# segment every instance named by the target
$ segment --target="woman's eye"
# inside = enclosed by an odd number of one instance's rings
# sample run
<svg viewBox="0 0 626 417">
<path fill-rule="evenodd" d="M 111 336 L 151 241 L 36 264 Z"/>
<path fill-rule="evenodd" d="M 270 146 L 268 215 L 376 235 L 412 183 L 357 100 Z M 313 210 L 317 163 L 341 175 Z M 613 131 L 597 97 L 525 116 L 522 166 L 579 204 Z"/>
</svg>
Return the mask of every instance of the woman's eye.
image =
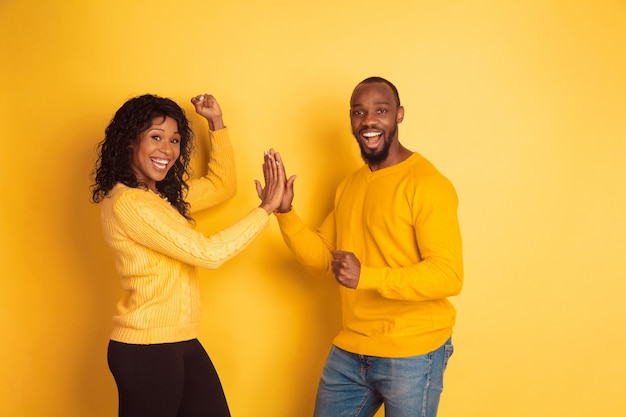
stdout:
<svg viewBox="0 0 626 417">
<path fill-rule="evenodd" d="M 152 136 L 152 139 L 155 140 L 159 140 L 161 139 L 160 136 L 156 135 Z"/>
<path fill-rule="evenodd" d="M 172 139 L 171 142 L 172 143 L 176 144 L 180 143 L 180 139 Z"/>
</svg>

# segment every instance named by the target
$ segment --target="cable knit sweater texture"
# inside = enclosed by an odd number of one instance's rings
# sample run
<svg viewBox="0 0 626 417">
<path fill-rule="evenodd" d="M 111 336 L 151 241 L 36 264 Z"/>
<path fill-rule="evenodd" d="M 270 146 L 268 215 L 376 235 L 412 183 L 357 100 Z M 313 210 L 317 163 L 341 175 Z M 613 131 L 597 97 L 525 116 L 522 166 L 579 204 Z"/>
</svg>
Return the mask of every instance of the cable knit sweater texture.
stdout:
<svg viewBox="0 0 626 417">
<path fill-rule="evenodd" d="M 262 208 L 255 208 L 238 222 L 215 234 L 207 236 L 196 230 L 176 209 L 154 192 L 140 188 L 131 188 L 119 183 L 102 202 L 101 219 L 104 238 L 115 254 L 116 268 L 121 280 L 124 293 L 117 307 L 111 339 L 120 342 L 132 344 L 149 344 L 166 343 L 190 340 L 197 337 L 200 317 L 200 292 L 197 268 L 215 269 L 245 249 L 268 223 L 269 216 Z M 186 199 L 190 204 L 192 213 L 219 204 L 232 197 L 236 191 L 236 181 L 234 156 L 227 128 L 210 133 L 210 152 L 207 176 L 189 181 L 190 188 Z"/>
</svg>

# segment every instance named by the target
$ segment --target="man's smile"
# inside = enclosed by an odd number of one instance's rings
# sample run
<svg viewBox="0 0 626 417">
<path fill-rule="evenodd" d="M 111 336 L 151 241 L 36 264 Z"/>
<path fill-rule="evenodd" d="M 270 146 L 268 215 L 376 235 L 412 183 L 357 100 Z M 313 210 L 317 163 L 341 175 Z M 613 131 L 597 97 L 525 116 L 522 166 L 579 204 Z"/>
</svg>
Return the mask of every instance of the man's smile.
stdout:
<svg viewBox="0 0 626 417">
<path fill-rule="evenodd" d="M 378 145 L 380 141 L 384 134 L 380 131 L 367 131 L 362 133 L 361 134 L 361 138 L 362 136 L 365 145 L 369 148 L 376 148 Z"/>
</svg>

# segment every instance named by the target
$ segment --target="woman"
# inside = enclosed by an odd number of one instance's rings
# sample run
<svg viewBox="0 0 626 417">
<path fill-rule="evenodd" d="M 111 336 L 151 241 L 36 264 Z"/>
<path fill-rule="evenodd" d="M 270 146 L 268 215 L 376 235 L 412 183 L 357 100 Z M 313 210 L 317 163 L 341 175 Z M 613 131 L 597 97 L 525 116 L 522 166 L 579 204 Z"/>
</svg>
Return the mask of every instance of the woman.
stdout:
<svg viewBox="0 0 626 417">
<path fill-rule="evenodd" d="M 266 181 L 261 204 L 238 222 L 211 236 L 206 236 L 192 228 L 191 213 L 221 203 L 236 193 L 234 157 L 220 107 L 213 96 L 205 94 L 191 98 L 196 112 L 208 120 L 210 153 L 207 176 L 187 182 L 193 135 L 183 109 L 172 100 L 152 95 L 144 95 L 130 99 L 118 110 L 105 131 L 105 138 L 99 145 L 91 200 L 101 203 L 101 221 L 104 238 L 115 254 L 117 268 L 125 293 L 118 303 L 108 353 L 108 362 L 118 388 L 120 417 L 142 417 L 231 416 L 219 378 L 210 359 L 197 338 L 200 315 L 200 295 L 197 267 L 215 269 L 243 250 L 266 226 L 270 215 L 280 204 L 284 190 L 284 176 L 273 156 L 266 153 L 263 168 Z"/>
</svg>

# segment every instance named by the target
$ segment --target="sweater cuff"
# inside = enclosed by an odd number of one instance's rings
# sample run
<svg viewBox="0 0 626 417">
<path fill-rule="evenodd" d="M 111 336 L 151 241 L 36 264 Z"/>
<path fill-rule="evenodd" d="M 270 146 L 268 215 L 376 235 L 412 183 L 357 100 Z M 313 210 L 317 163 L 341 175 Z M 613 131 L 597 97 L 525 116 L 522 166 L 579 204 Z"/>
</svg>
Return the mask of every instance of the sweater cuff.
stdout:
<svg viewBox="0 0 626 417">
<path fill-rule="evenodd" d="M 209 130 L 209 136 L 213 147 L 219 147 L 232 146 L 230 141 L 228 128 L 224 126 L 224 128 L 214 131 Z"/>
<path fill-rule="evenodd" d="M 255 207 L 248 215 L 249 219 L 254 224 L 264 225 L 261 227 L 265 227 L 269 222 L 270 217 L 266 211 L 265 210 L 265 209 L 259 207 Z"/>
<path fill-rule="evenodd" d="M 276 217 L 280 228 L 282 232 L 287 234 L 291 234 L 303 228 L 304 224 L 296 213 L 293 208 L 289 212 L 283 213 L 273 212 Z"/>
<path fill-rule="evenodd" d="M 383 285 L 384 280 L 385 276 L 385 268 L 374 268 L 361 265 L 361 268 L 359 280 L 357 287 L 357 289 L 363 289 L 380 291 Z"/>
</svg>

